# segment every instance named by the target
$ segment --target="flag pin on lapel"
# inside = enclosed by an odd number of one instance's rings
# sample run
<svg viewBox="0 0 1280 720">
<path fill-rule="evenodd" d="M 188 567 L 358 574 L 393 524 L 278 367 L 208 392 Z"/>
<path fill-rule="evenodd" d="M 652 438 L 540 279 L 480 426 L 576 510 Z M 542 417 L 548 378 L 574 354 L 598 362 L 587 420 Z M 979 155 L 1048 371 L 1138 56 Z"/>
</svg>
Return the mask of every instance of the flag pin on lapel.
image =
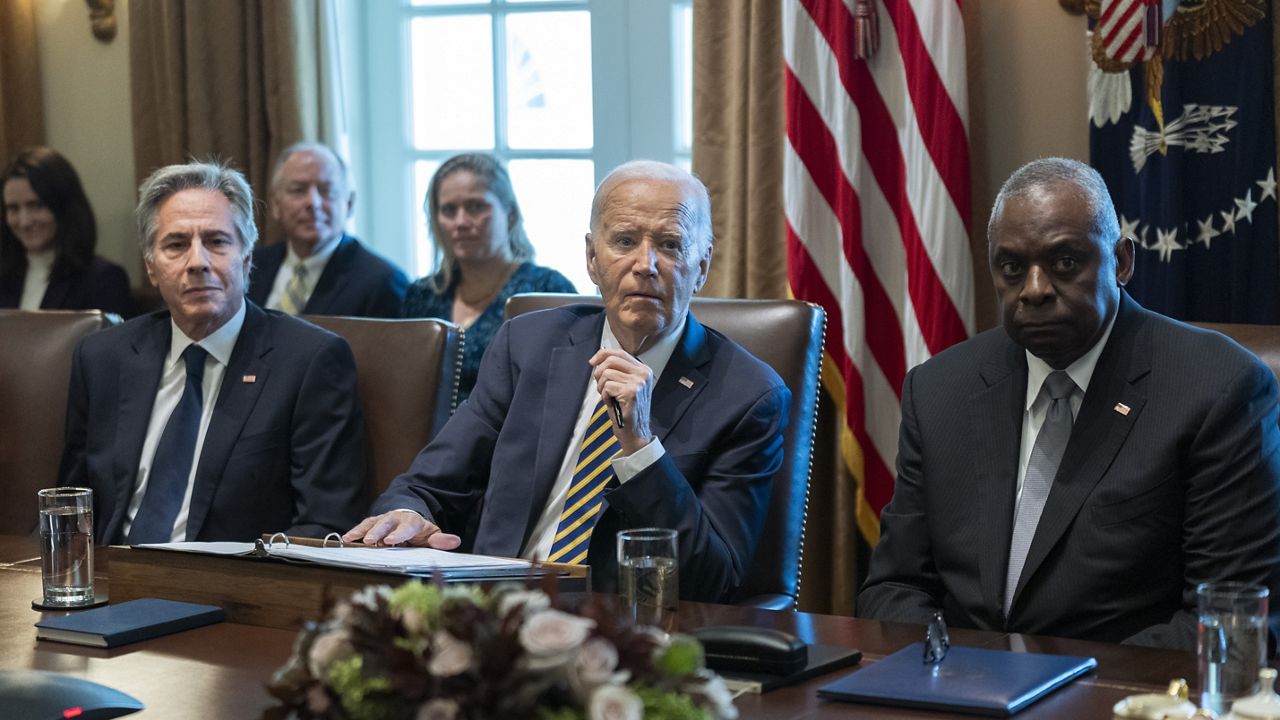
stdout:
<svg viewBox="0 0 1280 720">
<path fill-rule="evenodd" d="M 694 383 L 688 378 L 682 376 L 679 380 L 680 384 L 687 388 L 692 388 Z"/>
<path fill-rule="evenodd" d="M 256 375 L 250 374 L 242 376 L 242 382 L 249 384 L 256 383 Z"/>
<path fill-rule="evenodd" d="M 1123 403 L 1118 403 L 1113 407 L 1114 411 L 1124 416 L 1128 415 L 1130 411 L 1130 407 Z"/>
</svg>

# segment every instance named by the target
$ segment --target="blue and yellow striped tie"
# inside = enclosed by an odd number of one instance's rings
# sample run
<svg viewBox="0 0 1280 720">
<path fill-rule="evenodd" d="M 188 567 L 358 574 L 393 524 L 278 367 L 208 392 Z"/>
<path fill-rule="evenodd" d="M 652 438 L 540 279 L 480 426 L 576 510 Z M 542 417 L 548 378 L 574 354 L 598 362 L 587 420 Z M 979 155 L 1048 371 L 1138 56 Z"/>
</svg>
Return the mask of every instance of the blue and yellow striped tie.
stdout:
<svg viewBox="0 0 1280 720">
<path fill-rule="evenodd" d="M 621 451 L 612 429 L 603 398 L 597 404 L 587 428 L 574 472 L 572 484 L 568 493 L 548 560 L 552 562 L 583 564 L 587 556 L 590 536 L 602 510 L 604 488 L 615 476 L 610 460 Z"/>
</svg>

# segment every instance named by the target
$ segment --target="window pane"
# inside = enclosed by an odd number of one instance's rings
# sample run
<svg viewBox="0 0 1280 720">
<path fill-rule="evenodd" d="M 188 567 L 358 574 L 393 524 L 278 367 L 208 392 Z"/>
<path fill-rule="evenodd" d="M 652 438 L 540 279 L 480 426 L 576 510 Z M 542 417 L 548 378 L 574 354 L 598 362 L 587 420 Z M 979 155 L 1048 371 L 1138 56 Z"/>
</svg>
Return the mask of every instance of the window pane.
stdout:
<svg viewBox="0 0 1280 720">
<path fill-rule="evenodd" d="M 491 0 L 411 0 L 410 4 L 413 6 L 439 6 L 454 5 L 477 4 L 487 4 Z"/>
<path fill-rule="evenodd" d="M 553 149 L 589 148 L 593 145 L 590 17 L 587 11 L 511 13 L 506 20 L 508 142 L 510 147 L 524 149 L 536 148 Z"/>
<path fill-rule="evenodd" d="M 416 258 L 414 278 L 425 276 L 433 269 L 434 248 L 429 235 L 426 214 L 424 208 L 427 188 L 431 177 L 440 165 L 442 161 L 434 160 L 419 160 L 414 165 L 413 226 L 414 246 L 416 250 Z"/>
<path fill-rule="evenodd" d="M 410 24 L 412 67 L 414 144 L 420 149 L 443 149 L 461 147 L 483 149 L 493 148 L 494 128 L 492 46 L 492 24 L 488 14 L 413 18 Z"/>
<path fill-rule="evenodd" d="M 594 162 L 587 160 L 514 160 L 509 162 L 508 167 L 524 219 L 525 229 L 536 250 L 535 263 L 555 268 L 573 282 L 580 294 L 591 294 L 597 291 L 586 273 L 584 237 L 589 228 L 590 205 L 594 190 Z"/>
<path fill-rule="evenodd" d="M 690 154 L 692 143 L 692 77 L 693 73 L 692 56 L 692 9 L 691 4 L 678 5 L 674 10 L 674 63 L 675 74 L 673 89 L 675 93 L 674 104 L 676 111 L 676 153 Z"/>
</svg>

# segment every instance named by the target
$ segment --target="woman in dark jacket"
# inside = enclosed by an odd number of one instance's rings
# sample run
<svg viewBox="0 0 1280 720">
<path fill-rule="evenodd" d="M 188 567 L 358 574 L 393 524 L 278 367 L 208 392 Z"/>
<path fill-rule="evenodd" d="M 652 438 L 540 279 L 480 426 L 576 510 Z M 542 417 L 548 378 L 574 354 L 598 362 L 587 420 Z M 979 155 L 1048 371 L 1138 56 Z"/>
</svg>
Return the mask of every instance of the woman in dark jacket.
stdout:
<svg viewBox="0 0 1280 720">
<path fill-rule="evenodd" d="M 0 220 L 0 307 L 16 307 L 24 309 L 98 309 L 127 316 L 130 308 L 129 281 L 123 268 L 95 255 L 96 239 L 95 218 L 76 171 L 62 155 L 50 148 L 36 147 L 21 152 L 3 172 L 3 216 Z"/>
</svg>

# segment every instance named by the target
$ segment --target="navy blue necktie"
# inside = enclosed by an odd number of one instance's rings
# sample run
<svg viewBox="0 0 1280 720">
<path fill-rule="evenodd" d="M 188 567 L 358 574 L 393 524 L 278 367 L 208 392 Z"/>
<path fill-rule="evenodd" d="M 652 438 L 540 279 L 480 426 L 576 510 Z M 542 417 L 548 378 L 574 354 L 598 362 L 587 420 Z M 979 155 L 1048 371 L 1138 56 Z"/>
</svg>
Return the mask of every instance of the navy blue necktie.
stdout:
<svg viewBox="0 0 1280 720">
<path fill-rule="evenodd" d="M 180 401 L 168 419 L 155 451 L 148 476 L 147 490 L 132 523 L 127 540 L 128 544 L 170 542 L 175 521 L 185 495 L 193 461 L 202 412 L 202 381 L 207 353 L 202 347 L 192 344 L 181 354 L 186 366 L 186 381 Z"/>
</svg>

